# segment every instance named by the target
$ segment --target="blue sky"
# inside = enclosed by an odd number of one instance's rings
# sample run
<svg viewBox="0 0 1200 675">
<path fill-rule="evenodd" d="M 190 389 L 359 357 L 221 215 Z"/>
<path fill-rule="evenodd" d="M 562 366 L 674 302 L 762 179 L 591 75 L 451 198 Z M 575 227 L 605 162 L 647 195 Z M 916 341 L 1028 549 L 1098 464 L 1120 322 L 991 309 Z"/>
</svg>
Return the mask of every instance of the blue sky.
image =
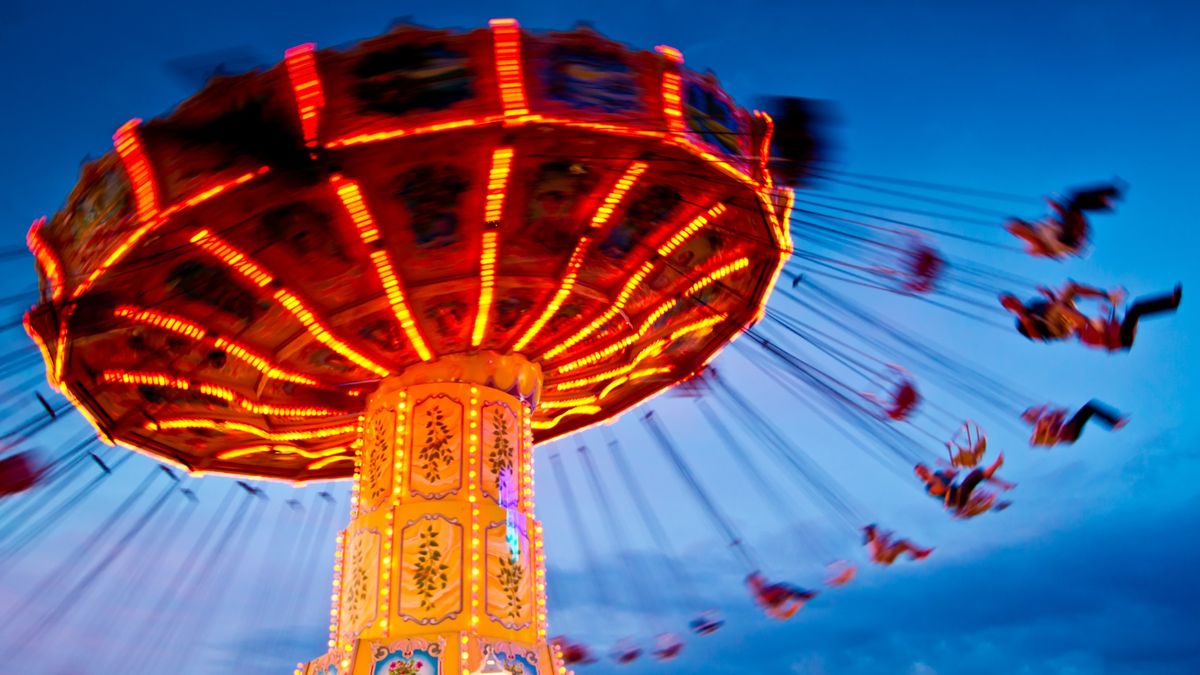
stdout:
<svg viewBox="0 0 1200 675">
<path fill-rule="evenodd" d="M 835 101 L 840 115 L 838 160 L 842 169 L 1041 196 L 1070 185 L 1119 175 L 1133 187 L 1116 215 L 1098 219 L 1095 249 L 1088 259 L 1059 265 L 950 245 L 946 250 L 1054 284 L 1068 277 L 1127 287 L 1133 296 L 1183 284 L 1198 290 L 1194 196 L 1200 147 L 1200 44 L 1194 38 L 1200 9 L 1184 2 L 737 2 L 548 3 L 462 2 L 422 6 L 373 2 L 62 3 L 10 0 L 0 7 L 0 41 L 9 56 L 0 68 L 6 159 L 0 167 L 0 227 L 8 242 L 21 243 L 29 221 L 60 206 L 85 156 L 103 153 L 115 128 L 130 117 L 157 115 L 191 93 L 163 68 L 166 61 L 245 44 L 270 61 L 299 41 L 333 45 L 379 33 L 398 15 L 432 26 L 473 27 L 507 15 L 534 29 L 568 28 L 583 19 L 613 38 L 644 48 L 663 43 L 679 47 L 693 69 L 711 68 L 738 100 L 775 92 Z M 788 624 L 768 621 L 751 606 L 740 585 L 741 572 L 632 416 L 615 426 L 683 557 L 730 620 L 726 629 L 689 647 L 674 664 L 596 665 L 590 673 L 1200 673 L 1194 570 L 1200 561 L 1197 432 L 1196 317 L 1187 300 L 1177 317 L 1147 323 L 1132 354 L 1111 356 L 1066 345 L 1044 346 L 891 295 L 855 293 L 855 297 L 920 339 L 932 341 L 1038 395 L 1067 405 L 1098 397 L 1131 413 L 1133 423 L 1117 435 L 1092 429 L 1078 446 L 1035 452 L 1006 430 L 992 437 L 1008 453 L 1007 477 L 1020 483 L 1014 509 L 967 523 L 950 522 L 915 487 L 856 450 L 797 401 L 781 394 L 733 350 L 717 362 L 878 520 L 938 547 L 925 563 L 865 572 L 860 583 L 820 598 Z M 192 538 L 184 534 L 168 547 L 165 525 L 132 543 L 52 635 L 22 645 L 5 629 L 0 654 L 26 672 L 56 674 L 170 668 L 178 673 L 279 672 L 322 651 L 334 528 L 344 519 L 346 486 L 330 487 L 339 506 L 322 507 L 314 488 L 267 488 L 270 501 L 247 507 L 255 527 L 202 588 L 188 589 L 162 614 L 138 597 L 157 598 L 189 554 Z M 854 557 L 856 540 L 820 509 L 797 505 L 793 513 L 774 513 L 702 430 L 689 401 L 662 398 L 655 404 L 718 499 L 776 575 L 812 584 L 821 562 L 814 548 Z M 644 612 L 625 591 L 597 603 L 543 452 L 539 465 L 539 511 L 547 530 L 554 628 L 603 645 L 627 633 L 646 639 L 647 625 L 681 619 L 674 611 Z M 105 515 L 151 471 L 151 462 L 135 457 L 72 517 L 0 574 L 0 613 L 37 616 L 50 600 L 26 604 L 27 591 L 83 543 Z M 209 521 L 230 484 L 216 478 L 199 484 L 200 504 L 186 522 L 196 530 Z M 625 572 L 593 513 L 587 528 L 602 553 L 597 563 L 615 589 Z M 34 285 L 31 262 L 6 263 L 4 296 Z M 74 420 L 41 441 L 63 445 L 83 428 Z M 799 541 L 790 524 L 807 520 L 823 541 Z M 640 558 L 649 565 L 658 552 L 636 532 Z M 156 640 L 145 622 L 167 626 L 176 640 Z M 584 481 L 573 456 L 568 463 L 577 491 Z M 1000 240 L 1003 235 L 954 224 L 954 228 Z M 622 522 L 635 522 L 631 506 L 618 503 Z M 303 516 L 282 505 L 294 497 L 306 508 Z M 8 350 L 22 343 L 12 332 L 3 334 Z M 602 454 L 598 459 L 611 484 L 615 475 Z M 551 447 L 568 455 L 574 440 Z M 775 304 L 804 320 L 792 305 Z"/>
</svg>

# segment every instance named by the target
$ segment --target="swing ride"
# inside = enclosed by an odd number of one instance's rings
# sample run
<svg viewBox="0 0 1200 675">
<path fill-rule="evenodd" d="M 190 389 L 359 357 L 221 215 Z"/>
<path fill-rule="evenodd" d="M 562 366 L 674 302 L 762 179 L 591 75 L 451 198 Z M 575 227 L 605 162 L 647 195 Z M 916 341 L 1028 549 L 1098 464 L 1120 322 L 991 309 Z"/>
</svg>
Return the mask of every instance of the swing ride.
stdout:
<svg viewBox="0 0 1200 675">
<path fill-rule="evenodd" d="M 824 164 L 820 106 L 793 99 L 774 99 L 775 115 L 738 108 L 711 75 L 691 72 L 673 47 L 635 51 L 586 29 L 535 35 L 504 18 L 467 33 L 406 26 L 345 49 L 294 48 L 274 67 L 216 79 L 164 118 L 126 123 L 115 132 L 113 152 L 87 164 L 63 211 L 34 223 L 28 237 L 41 284 L 23 327 L 39 348 L 50 385 L 69 402 L 56 407 L 37 394 L 43 410 L 0 439 L 15 449 L 0 458 L 0 498 L 83 480 L 90 463 L 103 472 L 72 493 L 4 513 L 7 525 L 35 523 L 0 539 L 0 557 L 22 552 L 132 454 L 96 452 L 88 436 L 48 461 L 19 447 L 71 409 L 81 412 L 103 443 L 132 450 L 162 463 L 137 489 L 165 488 L 117 544 L 134 539 L 159 517 L 173 517 L 168 536 L 183 536 L 195 495 L 176 505 L 184 476 L 223 475 L 238 478 L 200 539 L 172 586 L 208 582 L 234 567 L 223 553 L 252 537 L 268 500 L 260 480 L 305 484 L 350 478 L 349 524 L 337 536 L 327 653 L 298 667 L 298 675 L 478 673 L 559 674 L 602 657 L 584 641 L 549 635 L 544 532 L 534 513 L 534 446 L 561 440 L 547 457 L 597 602 L 629 591 L 652 640 L 626 635 L 606 655 L 617 663 L 678 658 L 686 641 L 652 610 L 668 603 L 654 579 L 677 590 L 688 633 L 711 636 L 726 622 L 680 556 L 610 421 L 631 412 L 743 570 L 749 594 L 768 616 L 784 621 L 856 577 L 859 569 L 798 524 L 789 489 L 865 543 L 863 561 L 885 566 L 922 560 L 934 551 L 876 526 L 873 510 L 844 489 L 792 432 L 710 364 L 727 346 L 853 446 L 941 501 L 952 517 L 973 518 L 1009 505 L 982 484 L 1011 488 L 984 464 L 988 437 L 957 406 L 969 405 L 1014 424 L 1034 398 L 930 341 L 919 340 L 832 284 L 879 290 L 1002 329 L 999 294 L 1038 282 L 938 250 L 936 239 L 1013 250 L 1013 245 L 900 219 L 897 213 L 1008 229 L 1046 258 L 1080 254 L 1091 231 L 1087 214 L 1109 209 L 1120 190 L 1088 187 L 1052 203 L 1058 218 L 1031 223 L 950 199 L 917 195 L 916 200 L 971 216 L 902 208 L 821 193 L 821 183 L 909 198 L 908 187 L 992 200 L 1009 195 L 838 172 Z M 695 399 L 695 412 L 768 509 L 819 555 L 827 573 L 819 589 L 776 580 L 660 414 L 632 409 L 668 390 Z M 308 510 L 289 575 L 304 576 L 302 558 L 339 507 L 324 491 Z M 633 506 L 642 534 L 658 548 L 662 569 L 648 569 L 613 509 L 614 500 Z M 615 590 L 597 565 L 605 539 L 629 583 Z M 582 466 L 587 491 L 573 491 L 564 461 Z M 600 513 L 605 536 L 589 536 L 585 513 Z M 596 427 L 602 443 L 560 449 Z M 156 640 L 197 639 L 165 625 Z M 6 379 L 33 362 L 26 357 L 0 375 Z M 172 591 L 155 604 L 163 610 L 182 597 Z"/>
</svg>

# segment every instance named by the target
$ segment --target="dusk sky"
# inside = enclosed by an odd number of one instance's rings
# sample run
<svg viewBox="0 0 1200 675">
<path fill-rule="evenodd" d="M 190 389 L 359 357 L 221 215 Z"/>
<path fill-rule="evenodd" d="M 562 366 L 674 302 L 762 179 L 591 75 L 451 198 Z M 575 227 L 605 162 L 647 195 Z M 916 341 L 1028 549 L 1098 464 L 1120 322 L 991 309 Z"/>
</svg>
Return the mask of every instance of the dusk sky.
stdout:
<svg viewBox="0 0 1200 675">
<path fill-rule="evenodd" d="M 1200 147 L 1200 6 L 1187 2 L 1094 0 L 774 2 L 451 2 L 428 4 L 365 2 L 64 3 L 6 0 L 0 8 L 2 127 L 7 131 L 0 194 L 1 249 L 21 245 L 30 222 L 59 208 L 78 176 L 80 161 L 107 151 L 113 130 L 130 118 L 161 115 L 196 90 L 167 64 L 236 48 L 270 64 L 296 43 L 335 46 L 378 34 L 400 16 L 430 27 L 475 28 L 495 17 L 513 17 L 532 30 L 570 29 L 581 21 L 635 48 L 675 45 L 693 70 L 711 69 L 731 95 L 748 107 L 763 93 L 832 101 L 837 111 L 835 167 L 839 170 L 1028 195 L 1028 203 L 976 202 L 1031 218 L 1043 214 L 1037 199 L 1065 188 L 1120 176 L 1131 188 L 1115 213 L 1096 217 L 1094 249 L 1086 259 L 1057 263 L 958 242 L 943 243 L 946 253 L 1055 286 L 1068 279 L 1125 287 L 1133 298 L 1185 286 L 1185 299 L 1177 316 L 1146 321 L 1131 353 L 1109 355 L 1073 344 L 1043 345 L 1022 340 L 998 308 L 989 326 L 897 295 L 821 282 L 854 298 L 909 334 L 1034 396 L 1011 407 L 1052 401 L 1069 407 L 1097 397 L 1130 414 L 1130 426 L 1114 434 L 1093 426 L 1076 445 L 1031 450 L 1019 424 L 962 400 L 936 380 L 925 382 L 930 399 L 989 428 L 992 447 L 1006 452 L 1005 477 L 1018 483 L 1012 508 L 965 522 L 951 521 L 904 468 L 882 463 L 765 376 L 746 356 L 768 363 L 743 339 L 714 364 L 805 450 L 869 518 L 937 549 L 927 561 L 864 569 L 856 583 L 824 593 L 786 624 L 766 618 L 744 591 L 741 568 L 631 411 L 614 426 L 682 561 L 728 624 L 721 632 L 689 641 L 678 661 L 584 665 L 579 674 L 1172 673 L 1200 673 L 1200 542 L 1197 350 L 1200 234 L 1195 205 Z M 227 478 L 190 480 L 198 506 L 171 497 L 148 529 L 103 561 L 117 534 L 96 545 L 91 539 L 122 499 L 145 490 L 131 514 L 143 513 L 168 485 L 140 455 L 127 461 L 63 522 L 17 555 L 0 543 L 0 673 L 282 673 L 324 652 L 335 532 L 346 523 L 348 483 L 296 488 L 266 483 L 267 500 L 247 500 Z M 566 634 L 603 652 L 625 635 L 648 645 L 659 626 L 686 633 L 682 590 L 659 583 L 649 610 L 631 594 L 625 567 L 600 520 L 574 449 L 581 442 L 592 448 L 608 485 L 620 481 L 598 431 L 539 448 L 538 515 L 545 523 L 552 634 Z M 708 433 L 690 399 L 662 396 L 652 402 L 716 501 L 746 536 L 772 577 L 815 587 L 834 556 L 865 564 L 858 535 L 786 486 L 781 514 Z M 912 216 L 903 202 L 824 183 L 822 194 L 889 201 L 891 216 L 1004 244 L 1014 243 L 1001 227 Z M 638 569 L 657 569 L 663 550 L 648 541 L 622 491 L 613 504 L 634 545 Z M 572 532 L 547 455 L 561 453 L 588 521 L 584 533 Z M 6 427 L 37 413 L 29 369 L 3 383 L 15 393 Z M 4 260 L 3 297 L 31 291 L 37 282 L 31 259 Z M 87 435 L 86 422 L 72 415 L 32 443 L 54 452 Z M 579 535 L 589 536 L 610 596 L 598 599 Z M 181 566 L 209 564 L 195 586 L 167 592 Z M 64 605 L 61 595 L 99 562 L 98 579 Z M 800 306 L 776 296 L 771 306 L 802 323 L 813 321 Z M 12 328 L 0 335 L 4 353 L 27 347 L 27 337 Z M 205 527 L 243 508 L 246 528 Z M 27 495 L 0 503 L 0 524 L 19 508 Z M 924 417 L 922 425 L 948 435 L 952 427 Z"/>
</svg>

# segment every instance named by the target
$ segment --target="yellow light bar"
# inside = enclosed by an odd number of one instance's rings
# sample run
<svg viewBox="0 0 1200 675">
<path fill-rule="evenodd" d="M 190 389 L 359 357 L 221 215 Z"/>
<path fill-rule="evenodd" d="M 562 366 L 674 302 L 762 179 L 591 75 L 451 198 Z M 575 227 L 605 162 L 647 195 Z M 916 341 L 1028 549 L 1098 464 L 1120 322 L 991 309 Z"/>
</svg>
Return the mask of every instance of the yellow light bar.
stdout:
<svg viewBox="0 0 1200 675">
<path fill-rule="evenodd" d="M 322 86 L 316 66 L 314 52 L 316 46 L 312 43 L 305 43 L 289 49 L 285 53 L 285 63 L 300 118 L 303 135 L 308 146 L 316 147 L 318 137 L 320 114 L 325 102 Z"/>
<path fill-rule="evenodd" d="M 400 326 L 422 360 L 429 361 L 434 357 L 423 337 L 407 304 L 404 288 L 392 264 L 390 257 L 384 248 L 375 246 L 380 239 L 380 232 L 364 201 L 361 190 L 356 182 L 345 179 L 339 175 L 334 175 L 331 180 L 346 211 L 356 226 L 363 242 L 371 249 L 370 256 L 378 277 Z"/>
<path fill-rule="evenodd" d="M 516 19 L 494 19 L 489 22 L 493 35 L 496 75 L 503 108 L 506 116 L 514 116 L 525 115 L 529 112 L 524 89 L 521 54 L 521 32 Z"/>
<path fill-rule="evenodd" d="M 65 289 L 65 279 L 61 264 L 55 251 L 48 246 L 41 236 L 41 231 L 46 222 L 46 217 L 41 217 L 32 224 L 27 236 L 27 244 L 50 284 L 52 301 L 56 303 L 61 300 Z"/>
<path fill-rule="evenodd" d="M 291 445 L 258 445 L 231 449 L 220 452 L 216 456 L 220 461 L 270 452 L 294 455 L 309 459 L 322 459 L 341 454 L 349 450 L 345 447 L 336 447 L 315 451 L 311 451 Z"/>
<path fill-rule="evenodd" d="M 357 429 L 357 423 L 285 432 L 275 432 L 240 422 L 216 420 L 205 418 L 172 418 L 146 423 L 144 428 L 154 431 L 189 429 L 204 429 L 240 431 L 271 441 L 290 441 L 317 440 L 355 433 Z"/>
<path fill-rule="evenodd" d="M 359 366 L 382 377 L 388 377 L 390 371 L 357 351 L 347 343 L 335 337 L 332 332 L 300 298 L 284 288 L 277 288 L 272 297 L 287 311 L 292 314 L 317 341 Z M 274 278 L 245 254 L 207 230 L 200 230 L 190 241 L 217 258 L 261 288 L 271 284 Z"/>
<path fill-rule="evenodd" d="M 114 312 L 116 316 L 179 334 L 197 341 L 207 343 L 224 350 L 231 356 L 255 368 L 269 378 L 309 385 L 319 385 L 318 381 L 309 376 L 282 369 L 274 365 L 267 359 L 254 353 L 237 343 L 222 337 L 208 337 L 208 331 L 197 324 L 188 321 L 181 318 L 152 310 L 128 306 L 119 306 Z"/>
<path fill-rule="evenodd" d="M 478 347 L 482 342 L 486 332 L 491 306 L 493 302 L 496 270 L 499 227 L 502 216 L 508 181 L 510 176 L 514 152 L 511 147 L 500 147 L 493 151 L 487 188 L 480 256 L 480 290 L 477 310 L 472 333 L 472 346 Z"/>
<path fill-rule="evenodd" d="M 645 262 L 628 280 L 612 304 L 598 317 L 589 324 L 573 335 L 544 353 L 542 359 L 551 360 L 580 342 L 605 325 L 622 310 L 635 290 L 652 271 L 657 264 L 653 259 Z M 678 230 L 657 250 L 660 260 L 669 257 L 701 229 L 725 212 L 727 208 L 723 203 L 717 203 L 702 214 L 694 218 Z"/>
<path fill-rule="evenodd" d="M 480 291 L 477 312 L 472 333 L 472 346 L 477 347 L 481 344 L 486 332 L 490 309 L 493 302 L 498 241 L 498 232 L 494 230 L 488 230 L 483 233 L 482 242 L 482 250 L 480 260 Z"/>
<path fill-rule="evenodd" d="M 560 285 L 556 292 L 539 317 L 513 347 L 513 351 L 520 351 L 536 336 L 561 307 L 572 291 L 584 258 L 591 244 L 591 238 L 586 234 L 581 236 L 569 260 Z M 633 162 L 617 181 L 598 208 L 591 221 L 590 228 L 595 229 L 601 227 L 607 222 L 621 202 L 647 168 L 648 164 L 644 162 Z"/>
<path fill-rule="evenodd" d="M 585 405 L 572 408 L 561 413 L 555 417 L 549 420 L 537 421 L 533 421 L 531 425 L 534 429 L 544 430 L 552 428 L 558 424 L 562 419 L 571 415 L 586 414 L 594 414 L 602 411 L 601 407 L 593 405 Z"/>
</svg>

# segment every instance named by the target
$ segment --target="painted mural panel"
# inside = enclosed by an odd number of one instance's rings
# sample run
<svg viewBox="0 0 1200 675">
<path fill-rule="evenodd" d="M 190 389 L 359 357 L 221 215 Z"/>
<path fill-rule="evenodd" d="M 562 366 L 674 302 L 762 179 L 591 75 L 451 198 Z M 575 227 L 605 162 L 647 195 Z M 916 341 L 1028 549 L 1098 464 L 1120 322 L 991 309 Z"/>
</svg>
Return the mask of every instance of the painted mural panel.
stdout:
<svg viewBox="0 0 1200 675">
<path fill-rule="evenodd" d="M 468 55 L 461 49 L 442 40 L 423 44 L 395 42 L 364 54 L 352 68 L 352 74 L 357 80 L 353 92 L 361 113 L 368 114 L 403 115 L 418 111 L 439 111 L 472 98 L 474 86 Z"/>
<path fill-rule="evenodd" d="M 376 620 L 378 608 L 381 537 L 378 531 L 362 528 L 352 534 L 346 546 L 343 578 L 341 586 L 340 629 L 343 641 L 347 642 L 352 640 Z"/>
<path fill-rule="evenodd" d="M 597 49 L 591 46 L 572 44 L 560 44 L 551 49 L 543 70 L 547 96 L 551 100 L 563 103 L 573 108 L 593 110 L 609 113 L 632 111 L 642 109 L 641 90 L 638 84 L 638 75 L 632 66 L 618 53 Z"/>
<path fill-rule="evenodd" d="M 443 516 L 429 515 L 409 522 L 399 532 L 400 577 L 396 612 L 402 619 L 424 625 L 434 624 L 455 618 L 463 611 L 462 561 L 463 549 L 463 527 L 457 520 Z"/>
<path fill-rule="evenodd" d="M 389 408 L 377 408 L 369 417 L 364 431 L 360 485 L 362 506 L 363 511 L 370 512 L 387 503 L 392 490 L 393 464 L 392 458 L 395 440 L 396 412 Z"/>
<path fill-rule="evenodd" d="M 80 181 L 68 199 L 65 208 L 53 216 L 42 232 L 42 236 L 59 257 L 66 271 L 75 273 L 82 277 L 99 265 L 138 224 L 134 215 L 132 194 L 124 170 L 115 155 L 111 154 L 83 166 Z"/>
<path fill-rule="evenodd" d="M 482 427 L 483 474 L 481 487 L 486 496 L 500 503 L 502 492 L 501 488 L 502 478 L 509 485 L 515 486 L 516 473 L 519 469 L 521 459 L 519 455 L 520 441 L 519 415 L 503 402 L 485 401 L 481 409 Z"/>
<path fill-rule="evenodd" d="M 457 493 L 461 486 L 461 465 L 463 453 L 463 405 L 458 400 L 444 394 L 433 394 L 419 400 L 413 405 L 411 421 L 411 446 L 408 456 L 409 493 L 426 498 L 440 498 Z"/>
<path fill-rule="evenodd" d="M 370 675 L 438 675 L 442 672 L 441 657 L 445 650 L 445 640 L 439 637 L 435 642 L 422 639 L 406 639 L 384 644 L 373 641 L 371 646 L 374 665 Z"/>
<path fill-rule="evenodd" d="M 530 561 L 530 543 L 524 517 L 518 517 L 513 524 L 506 522 L 491 523 L 486 530 L 485 597 L 485 611 L 490 619 L 511 630 L 520 630 L 532 624 L 534 610 L 532 572 Z M 519 545 L 513 546 L 509 540 L 514 539 Z M 518 531 L 512 532 L 514 523 Z"/>
</svg>

